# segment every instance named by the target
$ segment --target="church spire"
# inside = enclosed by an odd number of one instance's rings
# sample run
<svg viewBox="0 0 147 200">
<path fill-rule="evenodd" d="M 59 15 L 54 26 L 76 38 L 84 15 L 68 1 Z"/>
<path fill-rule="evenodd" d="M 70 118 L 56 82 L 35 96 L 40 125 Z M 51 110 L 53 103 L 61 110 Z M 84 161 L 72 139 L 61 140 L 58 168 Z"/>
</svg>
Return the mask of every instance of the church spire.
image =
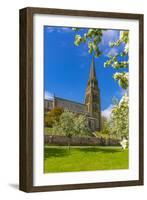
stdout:
<svg viewBox="0 0 147 200">
<path fill-rule="evenodd" d="M 90 71 L 90 75 L 89 79 L 92 80 L 92 79 L 96 79 L 96 75 L 95 68 L 94 57 L 92 60 Z"/>
<path fill-rule="evenodd" d="M 87 111 L 90 117 L 91 117 L 89 122 L 90 124 L 90 126 L 93 131 L 98 130 L 100 131 L 101 129 L 101 113 L 100 96 L 100 91 L 98 85 L 98 81 L 96 77 L 96 73 L 95 68 L 94 58 L 93 57 L 92 62 L 90 67 L 90 71 L 89 78 L 86 90 L 85 99 L 85 104 L 87 108 Z"/>
</svg>

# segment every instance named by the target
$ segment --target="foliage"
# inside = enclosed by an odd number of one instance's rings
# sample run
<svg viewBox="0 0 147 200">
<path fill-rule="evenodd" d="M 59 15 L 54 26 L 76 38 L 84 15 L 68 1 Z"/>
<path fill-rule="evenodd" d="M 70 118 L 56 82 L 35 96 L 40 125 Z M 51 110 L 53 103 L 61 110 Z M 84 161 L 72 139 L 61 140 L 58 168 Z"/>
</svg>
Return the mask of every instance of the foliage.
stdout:
<svg viewBox="0 0 147 200">
<path fill-rule="evenodd" d="M 124 89 L 128 89 L 129 83 L 129 74 L 126 69 L 128 68 L 129 64 L 128 58 L 129 48 L 129 31 L 120 31 L 120 34 L 119 39 L 113 42 L 109 43 L 110 48 L 119 48 L 120 45 L 121 47 L 121 52 L 117 53 L 114 55 L 109 55 L 109 59 L 104 63 L 104 67 L 111 67 L 116 70 L 118 71 L 113 74 L 113 76 L 114 80 L 118 81 L 118 84 Z M 105 120 L 107 119 L 102 119 L 102 127 L 103 127 L 101 132 L 94 133 L 98 136 L 102 135 L 104 137 L 110 137 L 110 135 L 114 135 L 113 136 L 121 139 L 121 138 L 125 136 L 126 138 L 128 135 L 128 126 L 129 103 L 129 99 L 127 95 L 127 94 L 122 97 L 123 98 L 119 101 L 121 102 L 115 101 L 114 107 L 112 110 L 110 121 Z M 102 40 L 104 31 L 108 31 L 107 30 L 97 29 L 88 29 L 88 31 L 83 35 L 82 36 L 77 34 L 75 37 L 75 45 L 78 46 L 83 43 L 86 43 L 88 47 L 90 53 L 97 57 L 101 56 L 102 52 L 100 50 L 99 46 Z M 74 30 L 76 31 L 80 30 L 75 28 Z"/>
<path fill-rule="evenodd" d="M 109 134 L 110 132 L 109 120 L 105 117 L 103 115 L 101 118 L 101 125 L 102 129 L 101 133 L 104 134 Z"/>
<path fill-rule="evenodd" d="M 94 132 L 95 136 L 99 138 L 106 139 L 106 140 L 109 139 L 116 140 L 120 140 L 120 137 L 117 135 L 113 133 L 109 122 L 108 126 L 108 130 L 110 131 L 108 131 L 104 129 L 103 130 Z"/>
<path fill-rule="evenodd" d="M 107 118 L 105 116 L 101 116 L 101 128 L 103 129 L 106 122 L 107 122 Z"/>
<path fill-rule="evenodd" d="M 110 45 L 113 49 L 113 47 L 117 47 L 123 44 L 124 46 L 123 50 L 121 52 L 114 55 L 110 55 L 109 58 L 109 60 L 105 62 L 104 66 L 107 67 L 111 66 L 115 69 L 119 69 L 124 68 L 122 69 L 128 68 L 129 64 L 128 60 L 129 44 L 129 32 L 127 31 L 120 31 L 120 36 L 118 40 L 112 43 L 110 43 Z M 128 82 L 129 76 L 128 72 L 122 72 L 118 73 L 116 72 L 113 76 L 116 81 L 117 79 L 119 84 L 123 89 L 127 89 L 128 87 Z M 125 60 L 121 61 L 119 60 L 119 57 L 123 58 Z"/>
<path fill-rule="evenodd" d="M 68 137 L 71 137 L 74 133 L 73 124 L 74 126 L 74 117 L 75 117 L 73 113 L 67 111 L 63 112 L 61 116 L 60 117 L 59 123 L 58 121 L 53 127 L 53 132 L 56 136 L 56 134 L 60 135 L 64 135 Z"/>
<path fill-rule="evenodd" d="M 89 131 L 87 118 L 86 117 L 82 115 L 77 115 L 79 116 L 75 117 L 74 124 L 74 130 L 76 134 L 76 135 L 85 136 L 89 135 Z"/>
<path fill-rule="evenodd" d="M 129 99 L 126 93 L 121 99 L 120 102 L 113 107 L 111 115 L 111 131 L 112 133 L 117 135 L 120 139 L 124 137 L 128 137 L 129 127 Z"/>
<path fill-rule="evenodd" d="M 90 53 L 94 53 L 95 57 L 99 57 L 101 54 L 101 50 L 100 52 L 99 46 L 98 46 L 102 39 L 103 30 L 101 29 L 94 29 L 96 28 L 92 29 L 90 29 L 92 28 L 88 29 L 87 33 L 86 33 L 82 36 L 78 34 L 75 36 L 75 40 L 74 44 L 77 46 L 78 46 L 82 43 L 87 43 L 88 47 L 88 52 Z M 80 29 L 78 28 L 73 28 L 73 30 L 77 31 Z"/>
<path fill-rule="evenodd" d="M 127 89 L 128 87 L 128 77 L 129 73 L 127 72 L 123 72 L 119 73 L 115 73 L 113 76 L 116 81 L 117 79 L 119 84 L 122 88 Z"/>
<path fill-rule="evenodd" d="M 50 127 L 44 127 L 44 131 L 45 135 L 53 135 L 53 131 L 51 130 L 54 128 Z"/>
<path fill-rule="evenodd" d="M 60 116 L 63 112 L 63 109 L 59 107 L 57 107 L 55 108 L 50 111 L 45 113 L 44 120 L 45 126 L 50 127 L 52 127 L 55 123 L 59 121 Z"/>
<path fill-rule="evenodd" d="M 128 60 L 129 42 L 129 32 L 127 31 L 120 31 L 120 35 L 118 40 L 111 43 L 109 45 L 111 48 L 118 47 L 123 44 L 124 46 L 123 50 L 119 53 L 117 53 L 114 55 L 109 55 L 109 59 L 104 63 L 104 66 L 107 67 L 111 66 L 113 68 L 117 70 L 121 69 L 125 69 L 128 68 L 129 63 Z M 77 47 L 78 46 L 83 43 L 86 43 L 88 47 L 88 52 L 96 57 L 97 57 L 101 56 L 102 52 L 100 51 L 99 44 L 101 43 L 104 31 L 108 31 L 106 30 L 95 28 L 91 29 L 91 28 L 83 35 L 82 36 L 78 34 L 75 35 L 75 39 L 74 43 Z M 119 85 L 124 89 L 127 89 L 128 87 L 128 77 L 129 79 L 128 72 L 123 72 L 115 73 L 113 76 L 114 79 L 118 81 Z M 80 29 L 78 28 L 73 28 L 73 30 L 77 31 Z M 122 58 L 120 61 L 120 57 Z"/>
<path fill-rule="evenodd" d="M 106 139 L 110 139 L 109 138 L 122 140 L 123 138 L 127 138 L 128 140 L 129 126 L 129 98 L 127 94 L 127 93 L 120 99 L 122 100 L 118 101 L 116 99 L 112 102 L 114 102 L 114 106 L 113 106 L 111 114 L 110 119 L 105 119 L 105 117 L 102 118 L 103 123 L 102 128 L 102 130 L 98 132 L 98 131 L 95 132 L 95 136 L 97 137 L 101 137 Z"/>
<path fill-rule="evenodd" d="M 64 111 L 61 115 L 59 121 L 54 125 L 52 130 L 54 135 L 63 135 L 69 137 L 69 138 L 74 135 L 88 135 L 89 133 L 89 131 L 87 125 L 87 120 L 85 116 L 81 115 L 77 115 L 73 113 L 68 111 Z"/>
</svg>

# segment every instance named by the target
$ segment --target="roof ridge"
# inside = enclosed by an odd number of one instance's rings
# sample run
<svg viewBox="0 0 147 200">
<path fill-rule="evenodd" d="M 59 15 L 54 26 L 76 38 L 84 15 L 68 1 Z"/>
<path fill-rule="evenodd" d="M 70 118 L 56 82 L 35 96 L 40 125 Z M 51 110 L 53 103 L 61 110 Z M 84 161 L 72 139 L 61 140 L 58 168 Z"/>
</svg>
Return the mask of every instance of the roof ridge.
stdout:
<svg viewBox="0 0 147 200">
<path fill-rule="evenodd" d="M 63 99 L 65 98 L 55 96 L 54 98 L 56 98 L 67 101 L 72 102 L 77 104 L 86 105 L 83 103 L 79 102 L 68 99 Z"/>
</svg>

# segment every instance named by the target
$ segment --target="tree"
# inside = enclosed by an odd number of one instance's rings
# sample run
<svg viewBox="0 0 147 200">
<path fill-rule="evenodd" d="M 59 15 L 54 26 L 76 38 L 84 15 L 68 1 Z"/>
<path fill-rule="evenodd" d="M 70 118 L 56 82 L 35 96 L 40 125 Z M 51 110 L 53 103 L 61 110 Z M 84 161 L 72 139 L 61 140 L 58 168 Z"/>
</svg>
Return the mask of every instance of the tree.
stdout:
<svg viewBox="0 0 147 200">
<path fill-rule="evenodd" d="M 75 115 L 71 112 L 67 112 L 69 111 L 65 112 L 60 116 L 59 126 L 60 125 L 61 130 L 61 134 L 62 134 L 70 138 L 70 136 L 71 138 L 73 134 L 74 136 L 74 128 L 73 130 L 74 123 L 74 119 Z"/>
<path fill-rule="evenodd" d="M 46 113 L 45 114 L 44 120 L 45 126 L 50 127 L 52 127 L 55 123 L 59 121 L 60 116 L 63 112 L 63 109 L 59 107 L 57 107 L 55 108 L 50 111 Z"/>
<path fill-rule="evenodd" d="M 111 67 L 117 71 L 113 75 L 114 80 L 118 81 L 118 83 L 123 89 L 127 90 L 129 85 L 129 74 L 127 71 L 127 69 L 129 65 L 128 57 L 129 49 L 129 32 L 127 31 L 120 31 L 119 39 L 118 40 L 111 43 L 109 45 L 111 48 L 118 47 L 121 45 L 123 46 L 121 52 L 117 53 L 114 55 L 109 55 L 109 59 L 104 63 L 104 67 Z M 111 123 L 105 123 L 103 130 L 109 131 L 109 127 L 110 128 L 112 132 L 121 138 L 123 136 L 128 136 L 128 121 L 129 103 L 129 99 L 127 94 L 125 94 L 120 101 L 120 102 L 116 103 L 113 109 L 112 110 Z M 99 29 L 95 28 L 97 29 L 88 29 L 88 31 L 82 35 L 76 35 L 75 38 L 75 45 L 78 46 L 82 44 L 83 43 L 87 44 L 88 48 L 88 52 L 92 54 L 96 57 L 100 57 L 103 52 L 100 51 L 99 44 L 101 43 L 104 32 L 108 30 Z M 74 28 L 75 31 L 78 31 L 79 29 Z"/>
<path fill-rule="evenodd" d="M 101 133 L 102 131 L 102 134 L 106 134 L 109 135 L 110 133 L 110 128 L 109 121 L 106 117 L 102 116 L 101 119 L 102 129 Z"/>
<path fill-rule="evenodd" d="M 119 103 L 115 105 L 113 109 L 112 108 L 111 119 L 111 132 L 116 135 L 119 139 L 123 139 L 121 138 L 126 137 L 128 138 L 129 128 L 129 120 L 128 116 L 129 112 L 129 99 L 126 93 L 121 99 Z"/>
<path fill-rule="evenodd" d="M 85 136 L 89 135 L 90 132 L 88 126 L 88 122 L 86 116 L 82 115 L 79 115 L 75 117 L 74 120 L 74 130 L 76 135 Z"/>
<path fill-rule="evenodd" d="M 109 59 L 104 63 L 104 67 L 111 67 L 117 70 L 122 69 L 127 69 L 129 64 L 128 60 L 129 42 L 129 32 L 127 31 L 120 31 L 120 35 L 118 40 L 111 43 L 109 45 L 111 48 L 118 47 L 123 44 L 123 50 L 119 53 L 114 54 L 116 55 L 109 55 Z M 87 44 L 88 48 L 88 52 L 96 57 L 100 57 L 102 53 L 99 47 L 99 43 L 100 44 L 102 40 L 103 34 L 106 30 L 95 28 L 91 29 L 90 27 L 87 32 L 82 35 L 76 34 L 74 44 L 77 46 L 81 45 L 83 43 Z M 128 80 L 129 76 L 128 72 L 124 71 L 123 72 L 115 73 L 114 72 L 113 78 L 118 81 L 119 84 L 123 89 L 127 89 L 128 87 Z M 80 29 L 78 28 L 73 28 L 73 30 L 77 31 Z"/>
<path fill-rule="evenodd" d="M 128 57 L 129 49 L 129 31 L 120 31 L 120 35 L 118 40 L 113 42 L 114 43 L 110 43 L 110 45 L 113 49 L 113 47 L 118 47 L 122 44 L 124 44 L 124 47 L 122 51 L 121 52 L 116 54 L 112 56 L 112 55 L 109 56 L 109 60 L 105 62 L 104 66 L 107 67 L 111 66 L 115 69 L 127 69 L 129 65 Z M 116 72 L 113 76 L 116 81 L 117 79 L 119 84 L 123 89 L 127 89 L 128 87 L 128 85 L 129 73 L 124 71 L 125 72 Z M 123 60 L 119 61 L 119 57 L 121 57 L 125 59 Z"/>
<path fill-rule="evenodd" d="M 92 54 L 92 53 L 96 56 L 94 57 L 99 57 L 101 54 L 101 52 L 99 48 L 99 45 L 102 39 L 103 31 L 105 30 L 99 29 L 90 29 L 92 28 L 88 29 L 87 33 L 86 33 L 82 36 L 78 34 L 75 36 L 75 40 L 74 44 L 77 46 L 78 46 L 83 43 L 87 43 L 88 47 L 88 52 Z M 78 31 L 80 29 L 78 28 L 73 28 L 74 31 Z"/>
<path fill-rule="evenodd" d="M 56 135 L 63 135 L 68 137 L 69 138 L 68 142 L 68 146 L 70 149 L 70 140 L 72 136 L 77 135 L 86 135 L 90 132 L 88 130 L 86 117 L 85 117 L 81 115 L 77 115 L 73 113 L 68 111 L 64 111 L 61 115 L 59 121 L 54 124 L 53 129 L 53 134 Z"/>
<path fill-rule="evenodd" d="M 104 129 L 106 121 L 107 122 L 108 121 L 106 117 L 105 116 L 101 116 L 101 125 L 102 131 Z"/>
</svg>

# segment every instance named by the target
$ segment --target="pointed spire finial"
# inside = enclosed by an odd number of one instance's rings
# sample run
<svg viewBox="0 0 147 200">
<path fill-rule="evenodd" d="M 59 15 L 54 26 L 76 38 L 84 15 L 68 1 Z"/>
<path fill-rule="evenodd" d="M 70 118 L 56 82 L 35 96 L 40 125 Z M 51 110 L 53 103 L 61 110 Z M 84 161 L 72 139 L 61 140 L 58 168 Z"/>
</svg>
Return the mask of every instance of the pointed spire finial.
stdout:
<svg viewBox="0 0 147 200">
<path fill-rule="evenodd" d="M 93 56 L 92 60 L 90 72 L 90 79 L 96 78 L 95 65 L 94 61 L 94 57 Z"/>
</svg>

